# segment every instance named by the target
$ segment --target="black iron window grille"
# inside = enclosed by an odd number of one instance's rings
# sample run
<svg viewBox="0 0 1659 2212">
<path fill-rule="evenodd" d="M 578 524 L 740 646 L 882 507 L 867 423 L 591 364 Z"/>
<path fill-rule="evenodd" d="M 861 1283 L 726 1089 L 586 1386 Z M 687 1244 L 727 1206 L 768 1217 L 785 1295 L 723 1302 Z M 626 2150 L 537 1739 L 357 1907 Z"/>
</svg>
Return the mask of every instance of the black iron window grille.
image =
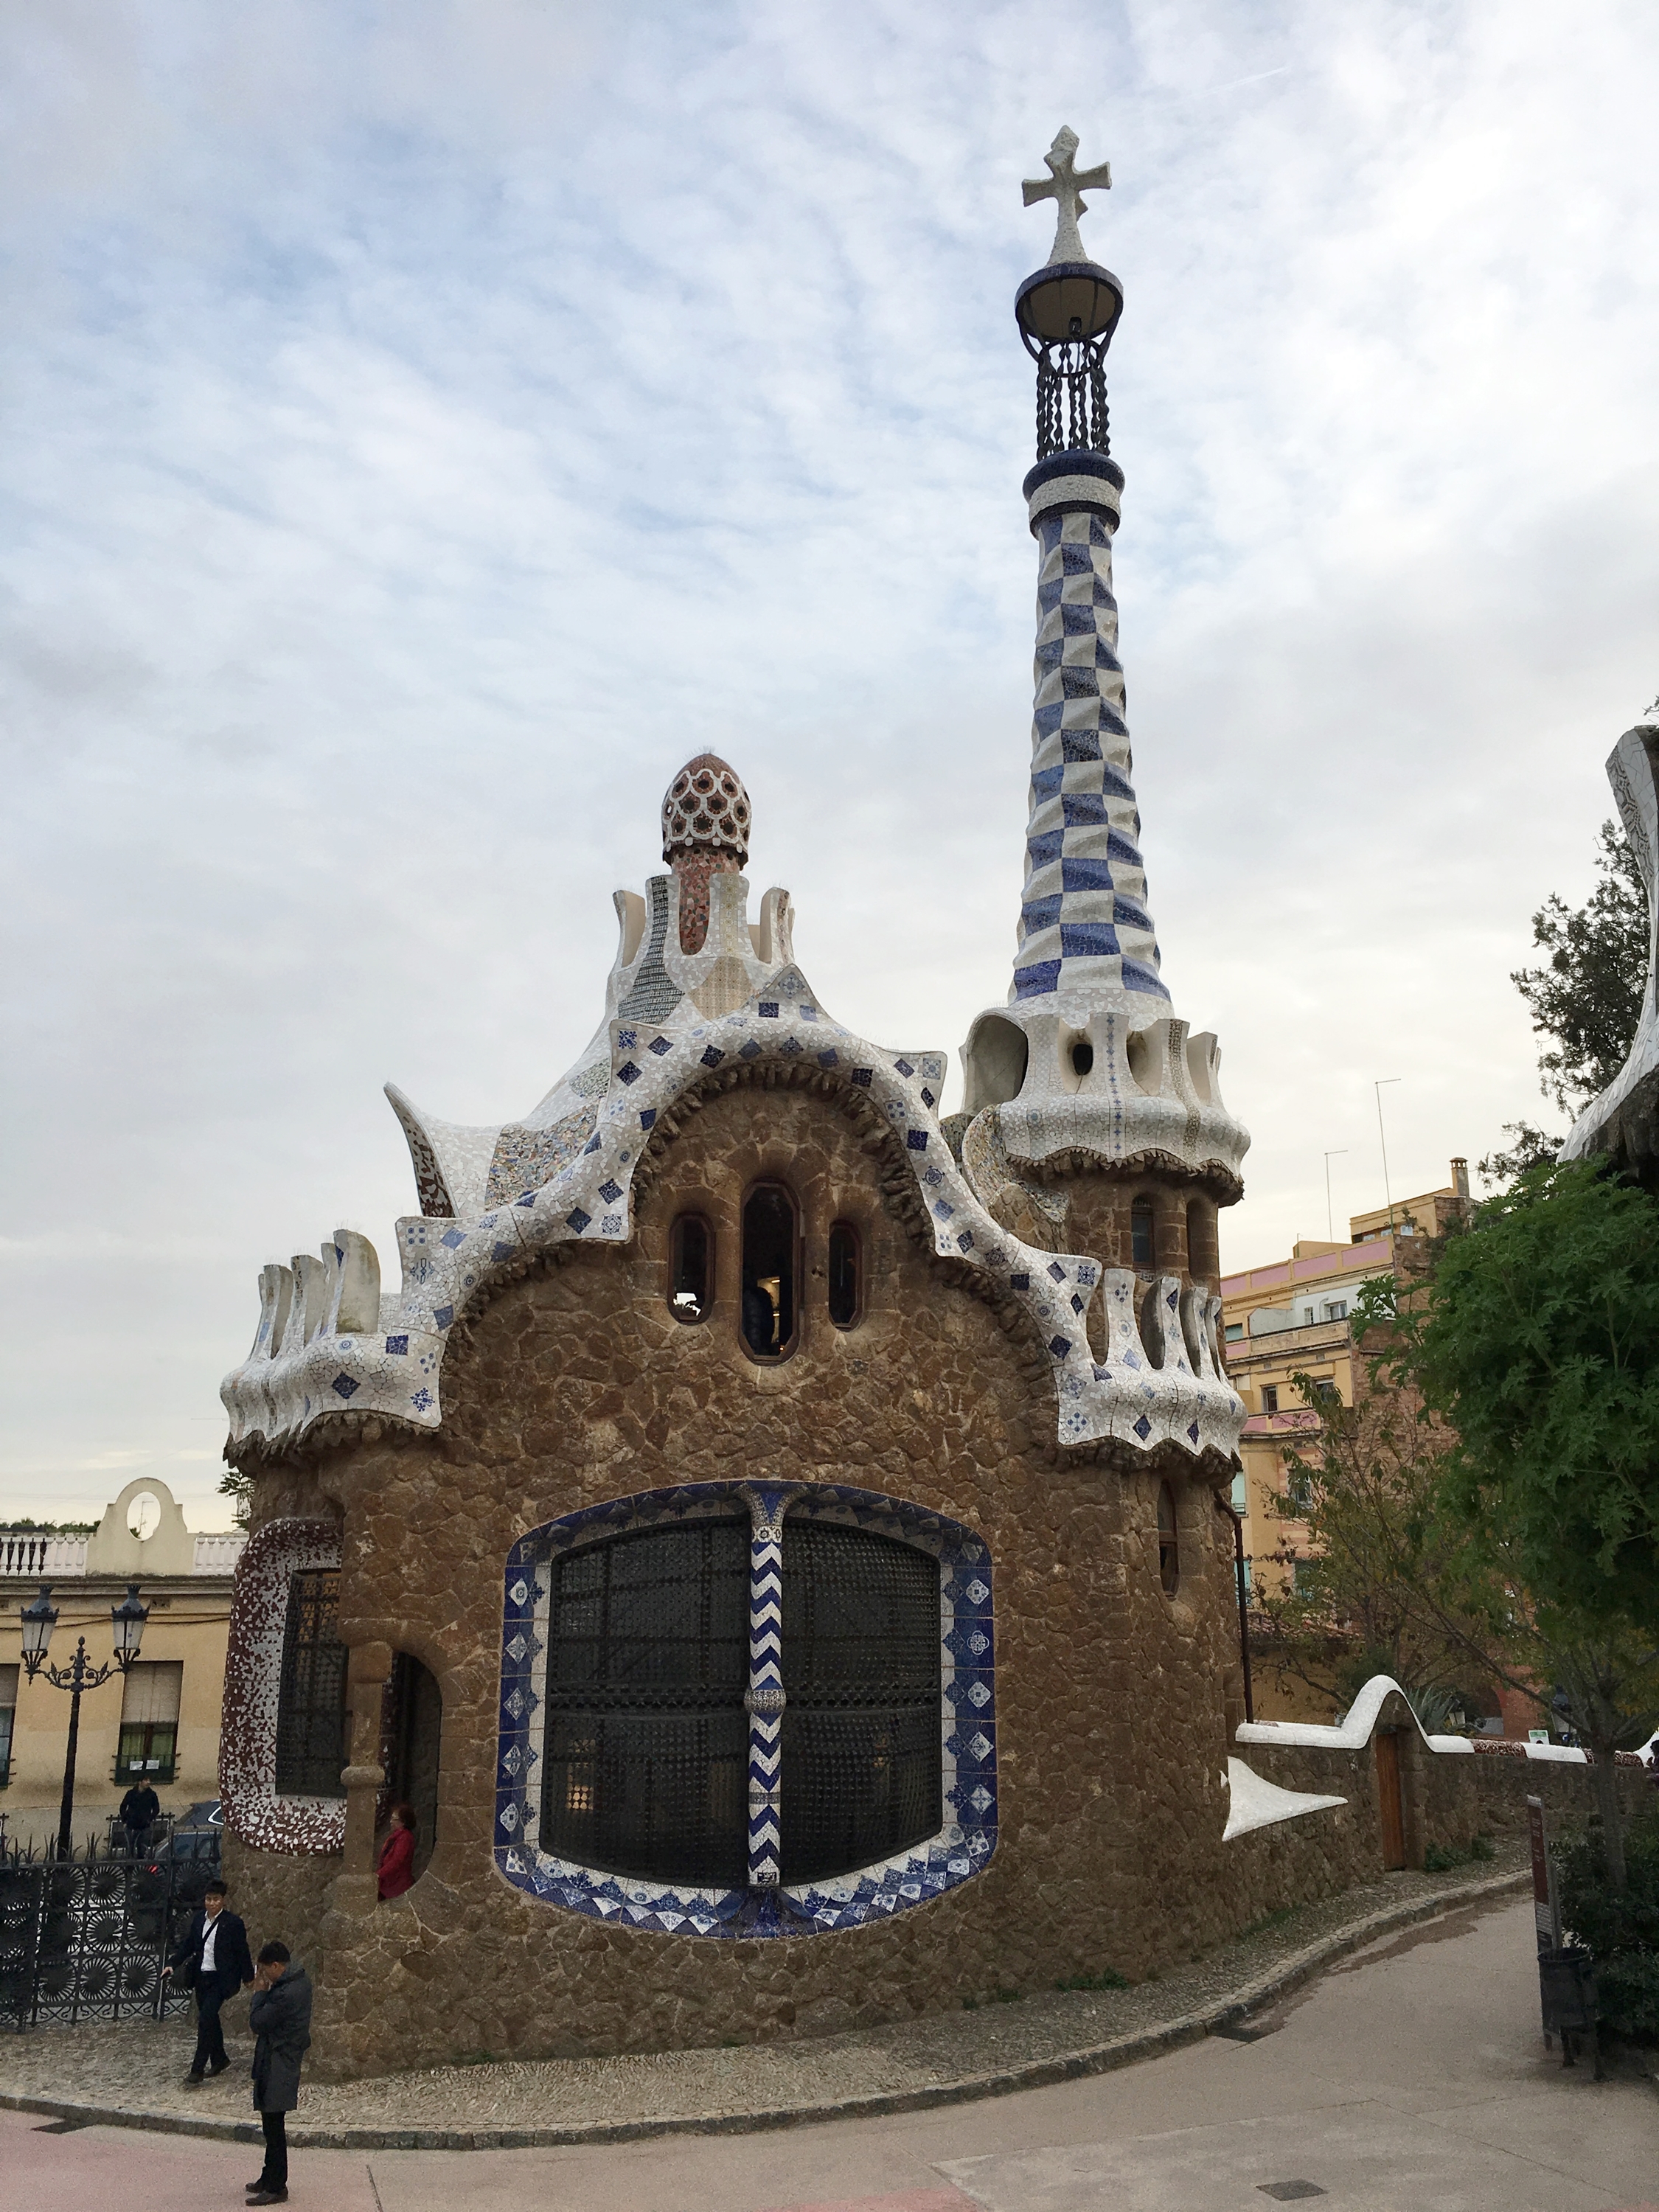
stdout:
<svg viewBox="0 0 1659 2212">
<path fill-rule="evenodd" d="M 690 1523 L 627 1534 L 570 1554 L 551 1566 L 542 1816 L 543 1847 L 562 1856 L 621 1874 L 740 1887 L 746 1880 L 750 1558 L 750 1524 L 746 1518 Z"/>
<path fill-rule="evenodd" d="M 751 1715 L 775 1710 L 753 1689 L 756 1637 L 781 1654 L 781 1784 L 775 1798 L 783 1881 L 790 1884 L 855 1872 L 933 1837 L 944 1825 L 940 1565 L 932 1554 L 883 1534 L 813 1519 L 796 1510 L 783 1520 L 781 1634 L 766 1625 L 777 1622 L 776 1531 L 752 1534 L 749 1518 L 697 1520 L 625 1532 L 550 1562 L 540 1832 L 542 1849 L 586 1868 L 624 1875 L 739 1889 L 750 1881 L 751 1823 L 771 1816 L 751 1801 Z"/>
<path fill-rule="evenodd" d="M 781 1826 L 783 1881 L 792 1884 L 838 1875 L 880 1861 L 935 1833 L 942 1824 L 940 1600 L 938 1562 L 927 1554 L 881 1534 L 797 1517 L 785 1520 L 782 1627 L 784 1683 Z"/>
<path fill-rule="evenodd" d="M 291 1579 L 281 1670 L 276 1730 L 275 1787 L 277 1794 L 341 1799 L 345 1794 L 341 1775 L 346 1762 L 346 1674 L 348 1653 L 337 1632 L 340 1570 L 328 1567 L 299 1571 Z"/>
</svg>

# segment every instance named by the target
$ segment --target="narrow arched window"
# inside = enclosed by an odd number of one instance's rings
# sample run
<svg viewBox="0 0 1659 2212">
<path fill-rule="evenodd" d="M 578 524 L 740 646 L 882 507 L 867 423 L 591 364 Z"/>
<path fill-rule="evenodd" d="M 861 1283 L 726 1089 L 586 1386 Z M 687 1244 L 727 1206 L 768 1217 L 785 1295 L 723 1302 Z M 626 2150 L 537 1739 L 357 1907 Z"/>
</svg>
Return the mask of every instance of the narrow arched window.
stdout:
<svg viewBox="0 0 1659 2212">
<path fill-rule="evenodd" d="M 1180 1577 L 1179 1540 L 1175 1498 L 1170 1485 L 1164 1480 L 1159 1486 L 1158 1508 L 1158 1559 L 1160 1583 L 1165 1596 L 1173 1598 L 1178 1590 Z"/>
<path fill-rule="evenodd" d="M 340 1569 L 323 1568 L 296 1572 L 290 1580 L 281 1664 L 276 1733 L 275 1785 L 276 1794 L 339 1799 L 346 1794 L 341 1777 L 347 1754 L 346 1695 L 348 1653 L 337 1628 Z"/>
<path fill-rule="evenodd" d="M 1132 1204 L 1130 1218 L 1132 1264 L 1138 1267 L 1152 1267 L 1155 1263 L 1153 1210 L 1150 1198 L 1137 1198 Z"/>
<path fill-rule="evenodd" d="M 793 1196 L 781 1182 L 762 1182 L 752 1188 L 744 1202 L 742 1220 L 741 1320 L 744 1341 L 751 1356 L 761 1358 L 781 1358 L 794 1347 L 797 1326 L 798 1220 Z"/>
<path fill-rule="evenodd" d="M 859 1233 L 851 1223 L 837 1220 L 830 1228 L 828 1249 L 828 1310 L 833 1325 L 844 1329 L 854 1327 L 861 1316 L 861 1259 Z"/>
<path fill-rule="evenodd" d="M 673 1223 L 671 1237 L 671 1310 L 676 1319 L 684 1322 L 697 1322 L 705 1318 L 714 1303 L 714 1234 L 707 1220 L 700 1215 L 689 1213 L 679 1216 Z"/>
</svg>

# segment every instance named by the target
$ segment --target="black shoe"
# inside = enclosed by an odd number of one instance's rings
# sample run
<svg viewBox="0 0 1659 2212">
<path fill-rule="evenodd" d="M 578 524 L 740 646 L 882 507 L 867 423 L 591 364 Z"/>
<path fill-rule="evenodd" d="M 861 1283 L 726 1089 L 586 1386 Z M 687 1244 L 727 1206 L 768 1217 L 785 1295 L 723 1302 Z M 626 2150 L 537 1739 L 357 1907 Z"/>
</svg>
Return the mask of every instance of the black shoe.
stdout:
<svg viewBox="0 0 1659 2212">
<path fill-rule="evenodd" d="M 285 2203 L 288 2198 L 288 2189 L 283 2186 L 276 2188 L 264 2188 L 250 2195 L 246 2201 L 250 2206 L 261 2206 Z"/>
<path fill-rule="evenodd" d="M 210 2063 L 206 2070 L 208 2079 L 214 2079 L 229 2069 L 231 2062 L 227 2058 L 216 2063 Z"/>
<path fill-rule="evenodd" d="M 270 2186 L 266 2177 L 263 2173 L 258 2178 L 246 2185 L 246 2193 L 251 2195 L 257 2191 L 263 2191 Z"/>
<path fill-rule="evenodd" d="M 188 2089 L 198 2088 L 204 2085 L 204 2076 L 201 2071 L 192 2070 L 187 2075 L 182 2086 Z"/>
</svg>

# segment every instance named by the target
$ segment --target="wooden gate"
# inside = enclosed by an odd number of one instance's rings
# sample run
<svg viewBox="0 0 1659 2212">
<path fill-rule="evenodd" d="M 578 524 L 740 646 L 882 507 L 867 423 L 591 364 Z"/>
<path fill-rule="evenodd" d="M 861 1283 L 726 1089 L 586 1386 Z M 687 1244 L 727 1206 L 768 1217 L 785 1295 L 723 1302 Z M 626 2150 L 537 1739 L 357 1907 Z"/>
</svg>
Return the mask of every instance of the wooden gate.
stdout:
<svg viewBox="0 0 1659 2212">
<path fill-rule="evenodd" d="M 1390 1730 L 1377 1732 L 1375 1742 L 1384 1869 L 1399 1871 L 1407 1866 L 1404 1813 L 1398 1732 Z"/>
</svg>

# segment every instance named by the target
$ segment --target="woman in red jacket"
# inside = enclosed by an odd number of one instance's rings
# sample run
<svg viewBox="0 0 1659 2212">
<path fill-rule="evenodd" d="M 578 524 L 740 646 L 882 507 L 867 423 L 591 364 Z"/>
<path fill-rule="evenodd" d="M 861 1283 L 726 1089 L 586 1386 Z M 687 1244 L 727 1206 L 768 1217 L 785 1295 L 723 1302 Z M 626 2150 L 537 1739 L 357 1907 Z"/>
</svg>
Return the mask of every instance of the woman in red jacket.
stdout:
<svg viewBox="0 0 1659 2212">
<path fill-rule="evenodd" d="M 415 1814 L 409 1804 L 399 1802 L 391 1808 L 391 1829 L 379 1853 L 377 1863 L 379 1896 L 382 1899 L 399 1897 L 410 1889 L 414 1879 L 412 1866 L 415 1847 Z"/>
</svg>

